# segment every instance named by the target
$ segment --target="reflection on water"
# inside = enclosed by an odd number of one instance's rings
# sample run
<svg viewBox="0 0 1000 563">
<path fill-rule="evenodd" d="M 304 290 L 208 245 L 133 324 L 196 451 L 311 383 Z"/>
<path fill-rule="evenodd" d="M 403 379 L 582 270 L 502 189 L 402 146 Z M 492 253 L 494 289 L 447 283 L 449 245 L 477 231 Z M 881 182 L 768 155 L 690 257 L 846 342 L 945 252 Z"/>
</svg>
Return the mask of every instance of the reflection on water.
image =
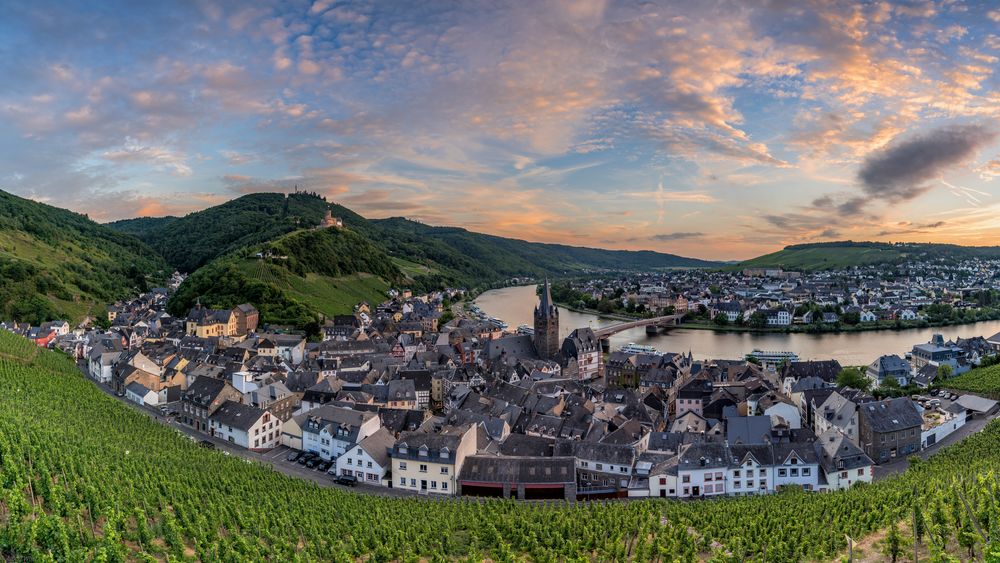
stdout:
<svg viewBox="0 0 1000 563">
<path fill-rule="evenodd" d="M 754 349 L 794 351 L 802 359 L 837 359 L 844 365 L 859 365 L 868 364 L 882 354 L 903 354 L 911 349 L 913 345 L 929 341 L 933 333 L 943 333 L 946 340 L 957 337 L 990 336 L 1000 331 L 1000 319 L 959 326 L 901 330 L 887 330 L 833 334 L 731 333 L 676 328 L 655 336 L 648 336 L 643 327 L 620 333 L 611 338 L 612 350 L 631 342 L 650 345 L 662 351 L 687 353 L 690 349 L 695 358 L 741 358 Z M 522 286 L 495 290 L 483 293 L 475 302 L 486 314 L 505 320 L 512 330 L 522 324 L 533 325 L 533 309 L 537 302 L 534 286 Z M 594 328 L 615 324 L 621 321 L 560 309 L 560 333 L 565 337 L 575 328 L 587 326 Z"/>
</svg>

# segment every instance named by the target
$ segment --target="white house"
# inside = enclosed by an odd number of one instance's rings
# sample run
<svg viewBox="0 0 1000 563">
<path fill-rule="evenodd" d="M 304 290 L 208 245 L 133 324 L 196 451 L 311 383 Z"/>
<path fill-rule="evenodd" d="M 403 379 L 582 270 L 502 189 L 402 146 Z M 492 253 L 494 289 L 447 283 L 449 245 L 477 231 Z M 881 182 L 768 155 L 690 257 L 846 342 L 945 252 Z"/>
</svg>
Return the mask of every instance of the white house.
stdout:
<svg viewBox="0 0 1000 563">
<path fill-rule="evenodd" d="M 131 382 L 125 389 L 125 397 L 129 400 L 141 405 L 145 405 L 156 406 L 159 402 L 159 397 L 158 393 L 149 389 L 137 382 Z"/>
<path fill-rule="evenodd" d="M 729 494 L 738 495 L 763 494 L 774 492 L 772 467 L 773 461 L 772 449 L 770 445 L 735 445 L 731 447 L 732 463 L 727 474 Z"/>
<path fill-rule="evenodd" d="M 870 323 L 878 321 L 878 316 L 873 312 L 869 310 L 862 310 L 859 316 L 861 323 Z"/>
<path fill-rule="evenodd" d="M 811 443 L 807 444 L 774 444 L 774 460 L 773 479 L 774 489 L 778 490 L 785 486 L 799 486 L 808 491 L 819 490 L 819 459 Z"/>
<path fill-rule="evenodd" d="M 822 490 L 833 490 L 846 489 L 858 482 L 872 483 L 875 463 L 865 454 L 863 450 L 835 428 L 831 428 L 819 434 L 815 443 L 821 469 L 825 477 L 826 485 Z"/>
<path fill-rule="evenodd" d="M 384 428 L 379 428 L 376 432 L 367 437 L 337 458 L 335 468 L 331 473 L 339 475 L 355 476 L 361 482 L 374 485 L 382 485 L 385 477 L 391 468 L 391 463 L 388 452 L 392 447 L 395 441 L 394 436 Z"/>
<path fill-rule="evenodd" d="M 367 411 L 357 411 L 345 408 L 326 405 L 308 412 L 302 427 L 302 450 L 316 453 L 325 460 L 335 460 L 353 446 L 377 431 L 382 426 L 378 414 Z"/>
<path fill-rule="evenodd" d="M 679 455 L 677 468 L 678 480 L 678 498 L 684 498 L 721 496 L 727 494 L 727 478 L 731 461 L 729 448 L 724 443 L 693 443 L 682 448 Z"/>
<path fill-rule="evenodd" d="M 251 450 L 260 451 L 268 450 L 278 446 L 281 440 L 282 424 L 281 420 L 271 415 L 268 411 L 233 401 L 227 400 L 209 418 L 209 429 L 213 435 Z"/>
<path fill-rule="evenodd" d="M 833 392 L 817 409 L 814 418 L 814 432 L 818 435 L 823 434 L 832 429 L 846 435 L 851 442 L 858 443 L 858 420 L 857 405 L 837 392 Z"/>
</svg>

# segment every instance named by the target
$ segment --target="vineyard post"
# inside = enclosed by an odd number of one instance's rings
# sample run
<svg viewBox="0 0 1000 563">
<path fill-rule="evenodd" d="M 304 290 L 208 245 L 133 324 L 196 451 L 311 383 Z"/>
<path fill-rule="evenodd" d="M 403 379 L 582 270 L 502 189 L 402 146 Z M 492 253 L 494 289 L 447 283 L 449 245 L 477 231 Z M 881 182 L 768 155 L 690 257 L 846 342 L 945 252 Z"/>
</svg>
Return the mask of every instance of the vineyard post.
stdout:
<svg viewBox="0 0 1000 563">
<path fill-rule="evenodd" d="M 911 515 L 912 519 L 912 526 L 914 553 L 914 563 L 918 563 L 918 540 L 917 535 L 916 516 L 916 512 L 917 508 L 914 502 Z"/>
<path fill-rule="evenodd" d="M 845 534 L 845 538 L 847 539 L 848 547 L 848 563 L 853 563 L 853 540 L 849 535 Z"/>
</svg>

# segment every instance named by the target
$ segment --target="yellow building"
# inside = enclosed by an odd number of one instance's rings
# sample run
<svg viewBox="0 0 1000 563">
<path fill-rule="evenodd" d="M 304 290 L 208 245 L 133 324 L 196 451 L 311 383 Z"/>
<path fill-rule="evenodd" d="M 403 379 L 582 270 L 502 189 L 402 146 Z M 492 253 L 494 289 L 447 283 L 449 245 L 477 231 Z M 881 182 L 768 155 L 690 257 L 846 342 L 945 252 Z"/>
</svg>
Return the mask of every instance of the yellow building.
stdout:
<svg viewBox="0 0 1000 563">
<path fill-rule="evenodd" d="M 437 434 L 418 432 L 403 432 L 390 452 L 394 488 L 413 491 L 423 494 L 433 494 L 452 495 L 457 493 L 457 479 L 466 458 L 477 452 L 477 433 L 475 425 L 469 424 L 455 427 L 447 427 Z"/>
</svg>

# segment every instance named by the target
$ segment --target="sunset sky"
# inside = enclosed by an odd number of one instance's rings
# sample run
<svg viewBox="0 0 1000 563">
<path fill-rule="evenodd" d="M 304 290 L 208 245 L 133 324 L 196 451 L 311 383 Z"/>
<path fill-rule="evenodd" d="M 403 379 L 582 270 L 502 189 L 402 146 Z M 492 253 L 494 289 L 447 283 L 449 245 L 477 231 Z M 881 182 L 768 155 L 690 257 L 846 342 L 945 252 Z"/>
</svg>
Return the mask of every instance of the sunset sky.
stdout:
<svg viewBox="0 0 1000 563">
<path fill-rule="evenodd" d="M 747 258 L 793 243 L 845 239 L 1000 244 L 1000 90 L 996 73 L 1000 52 L 1000 5 L 990 2 L 647 2 L 427 2 L 245 2 L 59 2 L 7 0 L 0 10 L 0 189 L 88 214 L 97 220 L 185 213 L 256 191 L 313 190 L 368 217 L 404 216 L 429 223 L 533 240 L 610 248 L 649 249 L 713 259 Z"/>
</svg>

